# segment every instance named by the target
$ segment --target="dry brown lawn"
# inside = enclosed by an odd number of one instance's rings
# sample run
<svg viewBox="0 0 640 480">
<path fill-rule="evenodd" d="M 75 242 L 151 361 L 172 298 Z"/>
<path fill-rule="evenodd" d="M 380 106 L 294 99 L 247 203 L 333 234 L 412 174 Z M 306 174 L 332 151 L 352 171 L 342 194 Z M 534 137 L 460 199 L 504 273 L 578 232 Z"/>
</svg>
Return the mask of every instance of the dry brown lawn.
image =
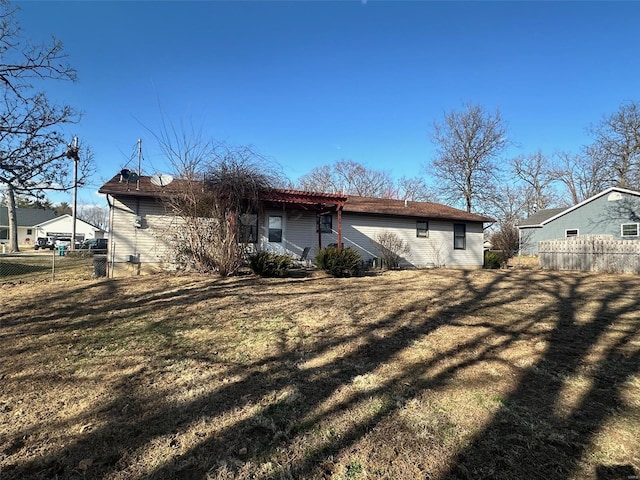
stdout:
<svg viewBox="0 0 640 480">
<path fill-rule="evenodd" d="M 1 284 L 0 339 L 0 477 L 4 479 L 488 479 L 629 479 L 640 476 L 640 276 L 551 272 L 515 266 L 511 270 L 470 272 L 447 270 L 393 272 L 351 279 L 333 279 L 317 273 L 304 278 L 264 279 L 248 276 L 226 278 L 163 275 L 101 280 L 59 281 L 47 285 L 15 282 Z"/>
</svg>

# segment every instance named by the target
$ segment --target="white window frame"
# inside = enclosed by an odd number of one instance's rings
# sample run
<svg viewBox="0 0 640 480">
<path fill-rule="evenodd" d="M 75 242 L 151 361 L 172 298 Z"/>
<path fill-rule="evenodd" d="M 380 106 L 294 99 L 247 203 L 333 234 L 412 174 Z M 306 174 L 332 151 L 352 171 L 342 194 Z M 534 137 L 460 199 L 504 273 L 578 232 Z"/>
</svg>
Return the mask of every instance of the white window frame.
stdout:
<svg viewBox="0 0 640 480">
<path fill-rule="evenodd" d="M 579 229 L 566 229 L 565 232 L 565 238 L 571 238 L 579 236 Z M 575 230 L 575 234 L 573 235 L 569 235 L 569 232 L 574 232 Z"/>
<path fill-rule="evenodd" d="M 630 237 L 636 237 L 640 236 L 640 224 L 638 223 L 624 223 L 626 224 L 621 224 L 621 237 L 625 238 Z M 635 226 L 635 234 L 625 234 L 624 229 L 625 226 Z"/>
<path fill-rule="evenodd" d="M 453 225 L 453 230 L 454 250 L 466 250 L 466 224 L 462 223 L 457 223 Z"/>
<path fill-rule="evenodd" d="M 269 243 L 282 243 L 283 238 L 283 217 L 280 215 L 271 215 L 268 217 L 267 232 L 267 238 Z"/>
<path fill-rule="evenodd" d="M 417 220 L 416 223 L 416 238 L 429 238 L 429 224 L 428 220 Z M 425 228 L 423 229 L 420 228 L 420 224 L 424 224 Z"/>
</svg>

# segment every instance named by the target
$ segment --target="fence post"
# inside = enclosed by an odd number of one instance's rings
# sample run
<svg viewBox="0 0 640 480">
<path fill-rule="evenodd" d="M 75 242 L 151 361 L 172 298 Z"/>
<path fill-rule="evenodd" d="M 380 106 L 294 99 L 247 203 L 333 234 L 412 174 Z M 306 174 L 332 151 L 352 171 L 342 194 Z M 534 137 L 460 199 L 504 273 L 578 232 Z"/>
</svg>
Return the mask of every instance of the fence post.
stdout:
<svg viewBox="0 0 640 480">
<path fill-rule="evenodd" d="M 56 256 L 55 254 L 56 250 L 55 247 L 52 251 L 52 283 L 55 279 L 55 260 Z"/>
</svg>

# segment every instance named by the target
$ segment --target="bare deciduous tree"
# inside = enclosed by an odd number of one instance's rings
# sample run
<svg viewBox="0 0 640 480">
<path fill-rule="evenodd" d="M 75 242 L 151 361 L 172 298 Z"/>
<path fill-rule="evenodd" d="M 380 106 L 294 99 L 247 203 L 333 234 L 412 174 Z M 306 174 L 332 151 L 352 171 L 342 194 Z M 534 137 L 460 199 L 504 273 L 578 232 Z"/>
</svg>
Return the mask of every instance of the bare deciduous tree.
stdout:
<svg viewBox="0 0 640 480">
<path fill-rule="evenodd" d="M 298 181 L 298 188 L 310 191 L 329 193 L 340 193 L 368 197 L 391 198 L 395 189 L 394 182 L 389 172 L 371 169 L 357 162 L 346 160 L 342 160 L 333 165 L 326 165 L 314 168 L 310 173 L 302 176 Z"/>
<path fill-rule="evenodd" d="M 492 216 L 496 218 L 498 226 L 502 224 L 516 225 L 523 218 L 528 216 L 527 206 L 529 201 L 528 196 L 528 192 L 526 186 L 520 185 L 512 186 L 505 184 L 496 195 L 494 203 L 490 206 L 489 210 Z"/>
<path fill-rule="evenodd" d="M 399 268 L 402 256 L 407 254 L 410 252 L 410 248 L 407 242 L 394 233 L 389 231 L 384 231 L 375 235 L 374 239 L 376 251 L 384 266 L 389 269 L 395 269 Z"/>
<path fill-rule="evenodd" d="M 78 205 L 77 217 L 82 220 L 94 226 L 106 231 L 109 226 L 108 222 L 109 212 L 108 208 L 97 205 L 82 205 Z M 66 213 L 71 213 L 71 207 L 66 204 L 66 209 L 62 203 L 58 208 Z"/>
<path fill-rule="evenodd" d="M 497 219 L 496 223 L 491 226 L 488 231 L 492 249 L 498 251 L 503 267 L 509 259 L 519 250 L 519 234 L 517 226 L 520 221 L 529 214 L 527 207 L 530 202 L 529 196 L 531 192 L 527 185 L 518 185 L 514 187 L 507 184 L 501 189 L 491 210 L 492 215 Z"/>
<path fill-rule="evenodd" d="M 15 195 L 20 194 L 32 194 L 43 189 L 64 190 L 71 188 L 69 153 L 65 147 L 66 140 L 60 128 L 65 124 L 76 122 L 80 116 L 68 105 L 51 104 L 45 93 L 36 89 L 33 84 L 57 80 L 75 81 L 77 72 L 69 65 L 61 43 L 55 40 L 48 45 L 32 45 L 20 35 L 20 30 L 15 20 L 16 10 L 5 0 L 0 3 L 0 90 L 3 100 L 0 110 L 0 184 L 5 186 L 9 215 L 10 251 L 18 251 Z M 89 173 L 84 169 L 90 165 L 90 155 L 86 155 L 80 165 L 82 175 Z"/>
<path fill-rule="evenodd" d="M 496 231 L 494 231 L 490 238 L 490 241 L 492 245 L 492 250 L 497 251 L 500 257 L 502 266 L 505 266 L 509 259 L 513 257 L 519 250 L 520 246 L 520 238 L 518 228 L 513 223 L 501 223 Z"/>
<path fill-rule="evenodd" d="M 609 177 L 608 181 L 615 185 L 625 188 L 638 188 L 640 184 L 640 106 L 635 102 L 631 101 L 622 104 L 616 112 L 604 118 L 598 125 L 590 128 L 590 132 L 594 137 L 594 142 L 586 150 L 588 156 L 603 163 L 606 168 L 602 173 L 608 173 Z"/>
<path fill-rule="evenodd" d="M 402 176 L 397 182 L 397 193 L 395 198 L 403 200 L 416 201 L 420 202 L 433 201 L 437 201 L 437 193 L 428 185 L 423 177 L 410 177 Z"/>
<path fill-rule="evenodd" d="M 366 197 L 389 198 L 416 201 L 426 201 L 435 199 L 435 194 L 422 177 L 402 177 L 396 182 L 388 171 L 371 169 L 357 162 L 341 160 L 335 164 L 316 167 L 309 173 L 299 178 L 296 187 L 302 190 L 330 193 L 341 193 Z"/>
<path fill-rule="evenodd" d="M 335 193 L 339 192 L 341 187 L 337 185 L 333 176 L 332 166 L 328 165 L 324 165 L 319 167 L 315 167 L 308 173 L 300 177 L 295 184 L 296 188 L 301 190 L 314 192 Z"/>
<path fill-rule="evenodd" d="M 487 112 L 482 106 L 466 104 L 461 111 L 452 111 L 444 115 L 442 121 L 433 124 L 432 140 L 437 147 L 436 157 L 431 163 L 431 169 L 425 173 L 434 175 L 441 180 L 441 192 L 443 197 L 454 204 L 462 200 L 468 212 L 483 210 L 483 205 L 496 189 L 496 175 L 497 167 L 495 160 L 509 143 L 506 136 L 507 128 L 498 109 L 493 113 Z"/>
<path fill-rule="evenodd" d="M 606 160 L 596 156 L 593 157 L 573 154 L 565 152 L 560 152 L 555 154 L 553 163 L 550 174 L 553 179 L 561 183 L 566 191 L 562 203 L 569 205 L 575 205 L 611 186 L 611 183 L 607 174 L 603 174 L 607 169 Z"/>
<path fill-rule="evenodd" d="M 164 199 L 166 207 L 173 213 L 176 220 L 176 251 L 179 263 L 204 273 L 216 272 L 222 276 L 233 274 L 240 265 L 244 251 L 243 222 L 247 217 L 254 218 L 261 211 L 260 195 L 272 188 L 282 176 L 276 167 L 250 147 L 230 147 L 219 142 L 204 139 L 200 132 L 192 130 L 179 132 L 165 123 L 162 131 L 156 137 L 165 155 L 173 166 L 175 174 L 180 177 L 179 188 L 174 188 Z"/>
<path fill-rule="evenodd" d="M 518 193 L 524 201 L 522 206 L 527 217 L 539 210 L 549 208 L 554 202 L 554 195 L 551 188 L 554 179 L 551 173 L 551 168 L 548 159 L 540 151 L 534 154 L 518 156 L 512 160 L 512 168 L 515 176 L 523 182 L 525 187 Z"/>
</svg>

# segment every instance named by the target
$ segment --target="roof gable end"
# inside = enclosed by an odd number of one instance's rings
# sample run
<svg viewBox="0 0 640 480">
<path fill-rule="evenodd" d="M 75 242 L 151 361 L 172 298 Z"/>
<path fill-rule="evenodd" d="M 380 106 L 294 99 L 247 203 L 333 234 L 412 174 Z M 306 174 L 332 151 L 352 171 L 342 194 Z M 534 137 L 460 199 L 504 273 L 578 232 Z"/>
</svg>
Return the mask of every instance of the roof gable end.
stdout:
<svg viewBox="0 0 640 480">
<path fill-rule="evenodd" d="M 631 195 L 640 197 L 640 192 L 626 189 L 618 187 L 611 187 L 577 204 L 564 210 L 542 222 L 541 225 L 544 225 L 561 217 L 587 204 L 592 202 L 597 199 L 607 195 L 613 192 L 617 192 L 623 194 Z"/>
</svg>

